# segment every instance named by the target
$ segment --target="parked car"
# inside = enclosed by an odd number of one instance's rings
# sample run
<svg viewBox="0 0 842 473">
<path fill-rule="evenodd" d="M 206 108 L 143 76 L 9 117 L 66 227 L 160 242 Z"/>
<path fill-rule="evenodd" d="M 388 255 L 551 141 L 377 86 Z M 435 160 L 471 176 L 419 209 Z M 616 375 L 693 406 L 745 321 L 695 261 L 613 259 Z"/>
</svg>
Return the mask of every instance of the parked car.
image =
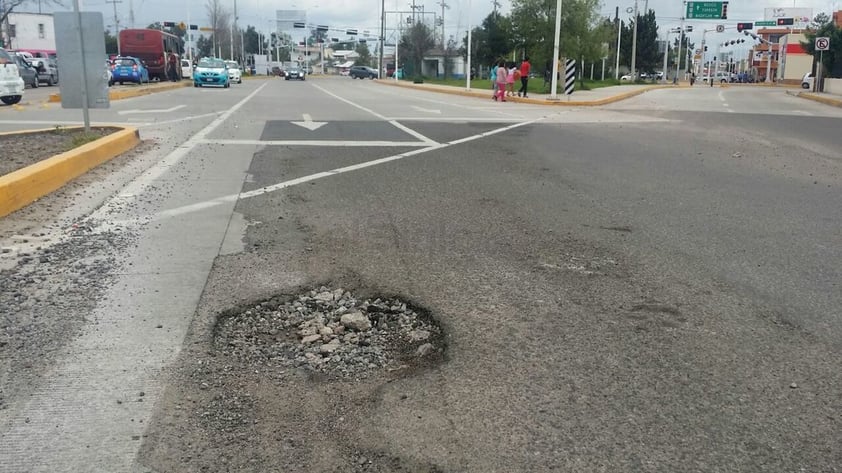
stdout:
<svg viewBox="0 0 842 473">
<path fill-rule="evenodd" d="M 225 61 L 225 63 L 228 68 L 229 80 L 236 83 L 241 84 L 242 82 L 242 72 L 238 63 L 234 61 Z"/>
<path fill-rule="evenodd" d="M 180 59 L 181 69 L 181 74 L 183 79 L 192 79 L 193 69 L 191 62 L 187 59 Z"/>
<path fill-rule="evenodd" d="M 32 53 L 25 51 L 16 51 L 14 54 L 21 57 L 33 67 L 37 71 L 39 82 L 52 86 L 58 84 L 58 70 L 54 60 L 46 57 L 35 57 Z"/>
<path fill-rule="evenodd" d="M 109 86 L 119 82 L 122 86 L 126 82 L 141 84 L 150 82 L 149 72 L 144 63 L 139 58 L 128 56 L 123 56 L 114 58 L 112 68 L 112 77 Z"/>
<path fill-rule="evenodd" d="M 732 73 L 727 72 L 723 71 L 720 71 L 715 74 L 714 78 L 714 82 L 725 83 L 733 82 L 736 76 L 735 73 L 732 77 Z M 702 77 L 702 81 L 707 84 L 710 80 L 710 77 L 711 76 L 707 75 Z"/>
<path fill-rule="evenodd" d="M 209 58 L 207 57 L 200 60 L 193 74 L 194 87 L 215 86 L 226 88 L 230 88 L 230 80 L 227 68 L 224 60 L 216 58 Z"/>
<path fill-rule="evenodd" d="M 378 72 L 374 69 L 364 66 L 352 66 L 349 71 L 349 77 L 356 79 L 366 79 L 364 78 L 374 79 L 378 77 Z"/>
<path fill-rule="evenodd" d="M 814 77 L 812 73 L 813 72 L 807 72 L 803 77 L 801 82 L 801 86 L 803 89 L 807 89 L 812 90 L 814 83 Z"/>
<path fill-rule="evenodd" d="M 6 50 L 0 48 L 0 101 L 7 105 L 17 104 L 23 97 L 25 86 L 24 80 L 20 76 L 16 62 Z"/>
<path fill-rule="evenodd" d="M 39 85 L 38 73 L 36 69 L 22 57 L 14 54 L 13 58 L 17 65 L 20 77 L 24 80 L 24 84 L 36 89 Z"/>
<path fill-rule="evenodd" d="M 286 71 L 285 80 L 289 80 L 294 79 L 304 81 L 305 79 L 305 72 L 297 68 L 292 68 Z"/>
</svg>

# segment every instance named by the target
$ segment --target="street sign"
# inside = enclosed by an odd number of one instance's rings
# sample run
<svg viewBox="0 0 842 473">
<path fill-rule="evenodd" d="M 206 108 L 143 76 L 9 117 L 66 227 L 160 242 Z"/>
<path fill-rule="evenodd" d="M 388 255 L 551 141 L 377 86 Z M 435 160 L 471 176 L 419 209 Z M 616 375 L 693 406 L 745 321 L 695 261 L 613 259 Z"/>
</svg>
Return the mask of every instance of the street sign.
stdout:
<svg viewBox="0 0 842 473">
<path fill-rule="evenodd" d="M 214 28 L 210 27 L 199 27 L 199 31 L 208 32 L 213 32 L 214 30 Z"/>
<path fill-rule="evenodd" d="M 754 25 L 758 27 L 764 27 L 775 26 L 777 25 L 776 21 L 758 21 L 754 22 Z"/>
<path fill-rule="evenodd" d="M 727 16 L 727 8 L 728 2 L 718 1 L 705 1 L 703 2 L 687 2 L 686 15 L 686 19 L 725 19 Z"/>
<path fill-rule="evenodd" d="M 830 49 L 830 37 L 817 37 L 815 40 L 815 49 L 818 51 L 826 51 Z"/>
<path fill-rule="evenodd" d="M 725 31 L 725 26 L 720 24 L 716 26 L 716 31 L 717 33 L 721 33 Z"/>
</svg>

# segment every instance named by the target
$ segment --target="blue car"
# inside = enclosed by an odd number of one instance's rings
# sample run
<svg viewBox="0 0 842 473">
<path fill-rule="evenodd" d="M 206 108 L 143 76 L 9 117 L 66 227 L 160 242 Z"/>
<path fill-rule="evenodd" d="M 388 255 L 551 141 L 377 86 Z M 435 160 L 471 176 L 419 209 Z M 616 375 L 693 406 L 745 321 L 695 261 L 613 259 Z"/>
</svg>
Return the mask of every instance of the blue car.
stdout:
<svg viewBox="0 0 842 473">
<path fill-rule="evenodd" d="M 193 73 L 194 87 L 217 86 L 226 88 L 230 88 L 230 81 L 228 68 L 224 60 L 216 58 L 202 58 L 199 62 Z"/>
<path fill-rule="evenodd" d="M 148 70 L 140 59 L 133 57 L 116 57 L 112 64 L 112 74 L 109 85 L 113 85 L 114 83 L 118 83 L 122 85 L 126 82 L 131 82 L 141 84 L 150 82 Z"/>
</svg>

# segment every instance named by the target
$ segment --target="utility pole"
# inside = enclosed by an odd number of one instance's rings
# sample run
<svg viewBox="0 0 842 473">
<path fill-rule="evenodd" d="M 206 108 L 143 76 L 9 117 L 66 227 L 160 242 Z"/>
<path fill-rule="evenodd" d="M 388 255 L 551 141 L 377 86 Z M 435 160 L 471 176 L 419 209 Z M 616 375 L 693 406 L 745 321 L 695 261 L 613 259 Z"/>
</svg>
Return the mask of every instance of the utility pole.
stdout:
<svg viewBox="0 0 842 473">
<path fill-rule="evenodd" d="M 444 0 L 440 0 L 442 1 L 436 3 L 442 7 L 441 23 L 442 45 L 443 52 L 446 48 L 445 25 L 444 21 L 445 15 L 445 10 L 450 8 L 448 4 L 446 4 Z"/>
<path fill-rule="evenodd" d="M 493 12 L 495 16 L 495 18 L 498 14 L 498 8 L 501 7 L 501 3 L 497 0 L 492 0 Z"/>
<path fill-rule="evenodd" d="M 119 36 L 119 18 L 117 12 L 117 4 L 122 2 L 122 0 L 106 0 L 104 3 L 113 5 L 114 19 L 115 31 L 115 35 L 117 39 L 117 54 L 120 55 L 121 53 L 121 48 Z"/>
<path fill-rule="evenodd" d="M 386 19 L 385 17 L 386 13 L 385 8 L 385 0 L 381 0 L 381 30 L 379 40 L 380 38 L 380 47 L 378 69 L 378 78 L 382 77 L 384 69 L 384 55 L 385 33 L 385 23 Z M 395 46 L 397 51 L 399 41 L 398 41 Z M 398 66 L 396 65 L 396 71 Z"/>
<path fill-rule="evenodd" d="M 135 27 L 135 19 L 133 7 L 133 0 L 129 0 L 129 6 L 130 10 L 129 15 L 129 24 L 132 29 Z M 39 4 L 40 6 L 40 2 L 39 0 Z M 189 17 L 188 20 L 189 22 Z"/>
</svg>

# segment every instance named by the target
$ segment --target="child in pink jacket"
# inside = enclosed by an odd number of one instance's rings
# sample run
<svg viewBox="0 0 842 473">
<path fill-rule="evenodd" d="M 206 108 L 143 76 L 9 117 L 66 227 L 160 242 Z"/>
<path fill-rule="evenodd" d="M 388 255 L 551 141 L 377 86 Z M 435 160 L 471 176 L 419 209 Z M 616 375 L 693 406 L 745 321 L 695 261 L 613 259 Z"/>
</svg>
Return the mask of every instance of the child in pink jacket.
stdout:
<svg viewBox="0 0 842 473">
<path fill-rule="evenodd" d="M 508 74 L 504 61 L 500 61 L 498 65 L 497 78 L 497 94 L 494 99 L 500 101 L 505 102 L 506 87 Z"/>
</svg>

